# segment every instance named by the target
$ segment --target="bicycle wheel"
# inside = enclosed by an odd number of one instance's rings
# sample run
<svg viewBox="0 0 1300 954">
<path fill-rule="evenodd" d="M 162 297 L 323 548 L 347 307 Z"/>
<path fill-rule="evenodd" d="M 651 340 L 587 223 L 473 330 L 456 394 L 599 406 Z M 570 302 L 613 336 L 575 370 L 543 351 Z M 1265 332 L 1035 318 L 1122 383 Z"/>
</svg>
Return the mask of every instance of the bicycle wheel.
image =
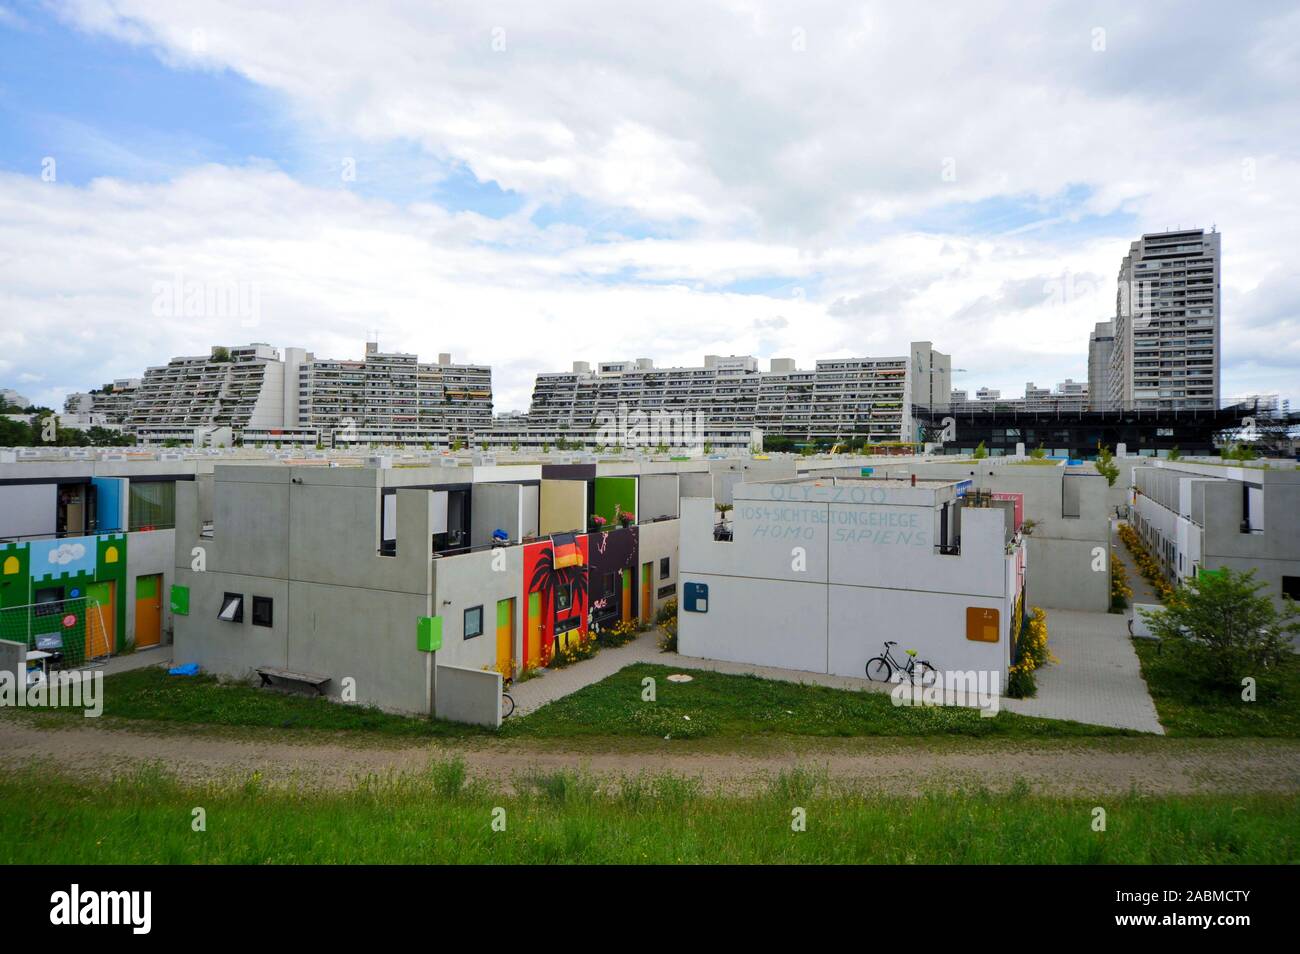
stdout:
<svg viewBox="0 0 1300 954">
<path fill-rule="evenodd" d="M 873 681 L 888 682 L 892 674 L 892 668 L 887 660 L 883 657 L 873 657 L 866 665 L 866 675 L 869 680 Z"/>
<path fill-rule="evenodd" d="M 502 693 L 502 720 L 509 718 L 513 713 L 515 709 L 515 702 L 509 693 Z"/>
<path fill-rule="evenodd" d="M 938 679 L 938 674 L 934 667 L 926 661 L 918 661 L 913 672 L 913 682 L 927 688 L 935 685 Z"/>
</svg>

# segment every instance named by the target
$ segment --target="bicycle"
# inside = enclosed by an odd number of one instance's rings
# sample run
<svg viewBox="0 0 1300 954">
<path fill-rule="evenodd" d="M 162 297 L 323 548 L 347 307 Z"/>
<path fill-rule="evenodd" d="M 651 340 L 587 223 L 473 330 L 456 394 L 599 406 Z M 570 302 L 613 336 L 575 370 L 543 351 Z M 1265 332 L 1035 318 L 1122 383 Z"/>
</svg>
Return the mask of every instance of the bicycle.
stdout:
<svg viewBox="0 0 1300 954">
<path fill-rule="evenodd" d="M 872 658 L 866 665 L 866 675 L 870 681 L 893 682 L 895 672 L 903 672 L 913 684 L 919 684 L 926 687 L 932 686 L 937 682 L 938 676 L 937 670 L 926 660 L 917 660 L 917 650 L 906 650 L 907 661 L 903 665 L 893 658 L 891 648 L 898 644 L 894 641 L 887 641 L 883 643 L 884 654 Z"/>
<path fill-rule="evenodd" d="M 513 681 L 508 679 L 503 682 L 503 687 L 501 703 L 501 718 L 503 721 L 511 716 L 515 709 L 515 703 L 508 691 Z"/>
</svg>

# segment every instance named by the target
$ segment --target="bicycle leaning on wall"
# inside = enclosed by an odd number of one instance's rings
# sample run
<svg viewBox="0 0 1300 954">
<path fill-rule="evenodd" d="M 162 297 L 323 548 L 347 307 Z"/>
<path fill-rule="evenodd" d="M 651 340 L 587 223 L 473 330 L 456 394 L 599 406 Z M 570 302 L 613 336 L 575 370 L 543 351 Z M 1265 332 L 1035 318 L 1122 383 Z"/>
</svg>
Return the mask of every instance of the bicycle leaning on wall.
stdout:
<svg viewBox="0 0 1300 954">
<path fill-rule="evenodd" d="M 882 655 L 870 659 L 866 665 L 866 676 L 871 681 L 895 682 L 895 673 L 902 672 L 911 683 L 927 687 L 932 686 L 937 682 L 938 676 L 937 670 L 927 661 L 917 659 L 917 651 L 910 649 L 905 651 L 906 663 L 901 663 L 892 656 L 892 648 L 898 645 L 896 641 L 885 641 Z"/>
</svg>

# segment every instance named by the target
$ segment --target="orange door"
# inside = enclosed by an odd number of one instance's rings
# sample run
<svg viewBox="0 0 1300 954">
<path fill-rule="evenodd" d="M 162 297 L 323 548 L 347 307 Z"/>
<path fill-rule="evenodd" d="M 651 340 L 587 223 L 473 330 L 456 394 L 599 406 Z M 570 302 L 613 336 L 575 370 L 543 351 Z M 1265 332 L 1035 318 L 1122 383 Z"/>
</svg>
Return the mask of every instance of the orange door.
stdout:
<svg viewBox="0 0 1300 954">
<path fill-rule="evenodd" d="M 514 672 L 513 650 L 514 646 L 514 597 L 497 601 L 497 616 L 496 633 L 497 637 L 496 658 L 496 667 L 505 679 L 513 678 Z"/>
<path fill-rule="evenodd" d="M 653 590 L 653 562 L 645 562 L 642 567 L 642 583 L 641 620 L 645 623 L 649 623 L 651 619 L 654 605 Z"/>
<path fill-rule="evenodd" d="M 526 668 L 533 668 L 541 665 L 541 602 L 539 593 L 534 592 L 528 595 L 528 609 L 529 615 L 527 628 L 524 664 Z"/>
<path fill-rule="evenodd" d="M 136 648 L 144 648 L 159 645 L 161 637 L 161 595 L 162 585 L 161 574 L 138 576 L 136 583 L 135 642 Z"/>
<path fill-rule="evenodd" d="M 111 655 L 115 642 L 115 581 L 90 583 L 87 587 L 87 597 L 86 614 L 88 619 L 86 656 L 87 660 Z"/>
<path fill-rule="evenodd" d="M 632 617 L 633 576 L 631 568 L 626 568 L 621 571 L 621 586 L 622 590 L 621 609 L 621 620 L 626 623 L 631 621 Z"/>
</svg>

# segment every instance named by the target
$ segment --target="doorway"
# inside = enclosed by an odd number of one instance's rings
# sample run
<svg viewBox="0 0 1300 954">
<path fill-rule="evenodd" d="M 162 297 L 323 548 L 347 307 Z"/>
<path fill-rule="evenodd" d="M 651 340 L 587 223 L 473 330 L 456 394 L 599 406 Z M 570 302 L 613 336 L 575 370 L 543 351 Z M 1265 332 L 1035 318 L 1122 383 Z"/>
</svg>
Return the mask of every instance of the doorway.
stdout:
<svg viewBox="0 0 1300 954">
<path fill-rule="evenodd" d="M 111 655 L 115 646 L 115 624 L 116 618 L 115 595 L 115 581 L 89 583 L 86 589 L 87 606 L 86 613 L 88 622 L 87 633 L 86 661 Z"/>
<path fill-rule="evenodd" d="M 159 645 L 161 638 L 161 624 L 162 620 L 161 603 L 162 578 L 160 573 L 136 577 L 135 629 L 135 645 L 137 649 L 146 648 Z"/>
<path fill-rule="evenodd" d="M 515 597 L 497 600 L 496 641 L 496 668 L 506 680 L 514 677 L 513 651 L 515 631 L 514 627 L 515 611 Z"/>
</svg>

